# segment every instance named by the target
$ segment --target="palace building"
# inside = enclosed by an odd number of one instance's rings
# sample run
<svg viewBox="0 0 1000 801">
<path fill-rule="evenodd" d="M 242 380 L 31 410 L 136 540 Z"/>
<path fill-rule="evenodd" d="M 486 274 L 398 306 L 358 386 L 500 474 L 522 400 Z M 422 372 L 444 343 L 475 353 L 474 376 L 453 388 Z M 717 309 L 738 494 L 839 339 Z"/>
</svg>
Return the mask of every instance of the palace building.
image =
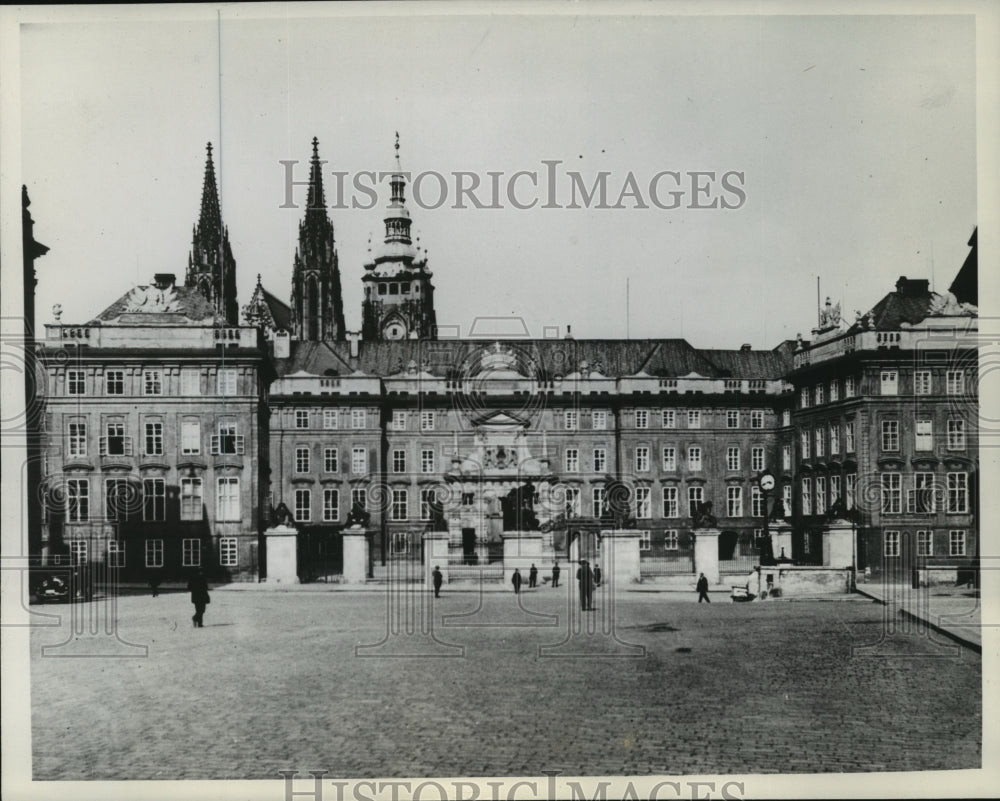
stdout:
<svg viewBox="0 0 1000 801">
<path fill-rule="evenodd" d="M 809 564 L 822 558 L 817 532 L 832 514 L 852 520 L 857 528 L 857 567 L 874 572 L 913 565 L 920 558 L 961 565 L 979 554 L 976 248 L 948 294 L 931 292 L 926 281 L 899 278 L 895 290 L 849 324 L 829 302 L 809 340 L 779 342 L 773 349 L 697 349 L 683 339 L 623 340 L 447 334 L 437 328 L 429 259 L 413 238 L 397 138 L 383 239 L 362 269 L 362 331 L 346 331 L 336 237 L 326 209 L 318 141 L 313 139 L 309 194 L 292 263 L 289 305 L 258 283 L 238 320 L 236 265 L 219 205 L 211 148 L 184 286 L 170 273 L 131 290 L 87 323 L 50 323 L 39 349 L 45 372 L 40 531 L 34 539 L 45 561 L 101 562 L 130 578 L 177 578 L 195 566 L 237 581 L 266 576 L 265 529 L 281 520 L 298 529 L 300 578 L 336 578 L 342 532 L 349 523 L 362 524 L 369 538 L 373 581 L 395 560 L 420 562 L 424 532 L 448 531 L 450 562 L 489 570 L 504 530 L 541 530 L 546 558 L 570 559 L 584 544 L 599 554 L 599 530 L 617 524 L 639 529 L 643 576 L 692 571 L 692 518 L 709 510 L 718 523 L 720 564 L 734 573 L 751 568 L 766 521 L 784 519 L 792 526 L 792 560 Z M 768 497 L 757 482 L 764 472 L 777 480 Z"/>
</svg>

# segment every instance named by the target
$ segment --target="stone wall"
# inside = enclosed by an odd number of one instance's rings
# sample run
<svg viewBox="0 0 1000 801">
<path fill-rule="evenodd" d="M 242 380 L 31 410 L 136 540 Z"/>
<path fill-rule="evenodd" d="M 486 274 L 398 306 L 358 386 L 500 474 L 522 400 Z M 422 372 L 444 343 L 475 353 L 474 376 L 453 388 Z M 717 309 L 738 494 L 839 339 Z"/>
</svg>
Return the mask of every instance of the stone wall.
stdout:
<svg viewBox="0 0 1000 801">
<path fill-rule="evenodd" d="M 751 579 L 751 592 L 755 591 L 754 584 L 759 599 L 768 586 L 767 580 L 769 576 L 773 577 L 773 586 L 780 589 L 780 597 L 801 597 L 823 595 L 837 595 L 848 594 L 851 590 L 851 568 L 783 565 L 779 566 L 759 568 L 757 576 Z"/>
</svg>

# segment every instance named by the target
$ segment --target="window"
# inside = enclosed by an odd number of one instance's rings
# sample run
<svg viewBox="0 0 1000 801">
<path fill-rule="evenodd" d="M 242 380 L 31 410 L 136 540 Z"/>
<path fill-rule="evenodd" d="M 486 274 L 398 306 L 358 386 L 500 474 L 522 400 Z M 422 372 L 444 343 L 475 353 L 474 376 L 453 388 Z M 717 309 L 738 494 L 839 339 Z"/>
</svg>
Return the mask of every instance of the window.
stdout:
<svg viewBox="0 0 1000 801">
<path fill-rule="evenodd" d="M 949 530 L 949 556 L 956 557 L 966 556 L 966 530 Z"/>
<path fill-rule="evenodd" d="M 219 477 L 217 481 L 216 518 L 217 522 L 233 522 L 241 520 L 240 509 L 240 477 Z"/>
<path fill-rule="evenodd" d="M 639 551 L 647 551 L 651 550 L 651 532 L 648 530 L 640 530 L 639 537 Z"/>
<path fill-rule="evenodd" d="M 162 522 L 166 520 L 166 483 L 164 478 L 148 478 L 143 480 L 143 520 L 149 522 Z"/>
<path fill-rule="evenodd" d="M 323 491 L 323 522 L 333 522 L 339 520 L 339 489 L 325 488 Z"/>
<path fill-rule="evenodd" d="M 751 485 L 751 516 L 756 517 L 763 517 L 766 513 L 766 508 L 764 502 L 764 496 L 759 486 L 755 485 Z"/>
<path fill-rule="evenodd" d="M 786 409 L 782 410 L 781 417 L 781 425 L 786 427 L 791 425 L 791 414 L 790 410 Z"/>
<path fill-rule="evenodd" d="M 592 490 L 592 516 L 599 519 L 603 515 L 604 505 L 605 491 L 603 487 L 594 487 Z"/>
<path fill-rule="evenodd" d="M 742 516 L 742 488 L 737 486 L 729 486 L 727 489 L 727 516 L 732 517 L 737 517 Z"/>
<path fill-rule="evenodd" d="M 635 497 L 636 519 L 650 519 L 652 516 L 651 512 L 650 491 L 650 487 L 635 487 Z"/>
<path fill-rule="evenodd" d="M 199 396 L 201 393 L 200 380 L 200 371 L 196 369 L 185 368 L 180 371 L 180 377 L 181 395 L 188 396 Z"/>
<path fill-rule="evenodd" d="M 690 486 L 688 489 L 688 516 L 694 516 L 695 513 L 698 506 L 704 502 L 704 488 L 700 486 Z"/>
<path fill-rule="evenodd" d="M 675 410 L 671 409 L 666 409 L 661 411 L 661 420 L 662 428 L 669 429 L 676 428 L 676 417 Z"/>
<path fill-rule="evenodd" d="M 147 539 L 145 542 L 145 566 L 148 568 L 163 568 L 163 539 Z"/>
<path fill-rule="evenodd" d="M 196 419 L 184 419 L 181 423 L 181 453 L 184 455 L 192 455 L 200 453 L 201 438 L 201 430 L 200 421 Z"/>
<path fill-rule="evenodd" d="M 86 374 L 84 370 L 71 369 L 73 370 L 67 370 L 66 377 L 67 394 L 73 396 L 80 396 L 85 395 L 85 382 Z"/>
<path fill-rule="evenodd" d="M 236 537 L 224 537 L 219 539 L 220 566 L 227 567 L 234 567 L 238 566 L 238 542 Z"/>
<path fill-rule="evenodd" d="M 737 379 L 728 379 L 724 381 L 724 389 L 725 393 L 740 393 L 742 386 L 742 381 Z"/>
<path fill-rule="evenodd" d="M 107 565 L 111 568 L 124 568 L 126 565 L 126 555 L 124 542 L 116 540 L 109 540 L 107 544 Z"/>
<path fill-rule="evenodd" d="M 564 468 L 567 473 L 575 473 L 579 471 L 579 451 L 575 448 L 567 448 L 564 455 Z"/>
<path fill-rule="evenodd" d="M 804 409 L 810 407 L 810 391 L 808 387 L 802 387 L 800 391 L 800 407 Z"/>
<path fill-rule="evenodd" d="M 811 445 L 809 432 L 805 430 L 800 432 L 800 440 L 802 456 L 803 459 L 809 459 L 811 455 Z"/>
<path fill-rule="evenodd" d="M 965 421 L 961 419 L 951 418 L 948 420 L 947 439 L 947 446 L 949 450 L 964 450 L 966 446 L 965 427 Z"/>
<path fill-rule="evenodd" d="M 129 480 L 125 478 L 107 478 L 105 482 L 105 519 L 109 521 L 127 521 L 130 516 L 137 514 L 138 510 L 134 490 L 130 485 Z"/>
<path fill-rule="evenodd" d="M 815 405 L 821 405 L 825 402 L 824 399 L 824 384 L 817 384 L 814 390 L 815 396 Z"/>
<path fill-rule="evenodd" d="M 105 436 L 101 450 L 102 455 L 131 455 L 131 440 L 125 436 L 125 425 L 121 422 L 108 422 L 105 427 Z"/>
<path fill-rule="evenodd" d="M 462 506 L 470 507 L 474 504 L 475 500 L 475 493 L 471 492 L 463 492 L 461 498 Z"/>
<path fill-rule="evenodd" d="M 111 396 L 119 396 L 124 395 L 124 370 L 109 370 L 105 372 L 105 394 Z"/>
<path fill-rule="evenodd" d="M 854 421 L 848 421 L 845 425 L 844 434 L 845 432 L 845 452 L 852 453 L 855 451 L 855 442 L 854 431 L 855 433 Z"/>
<path fill-rule="evenodd" d="M 404 521 L 408 519 L 408 491 L 405 489 L 392 489 L 392 502 L 390 519 L 394 521 Z"/>
<path fill-rule="evenodd" d="M 948 472 L 947 477 L 948 505 L 947 512 L 951 514 L 963 514 L 968 512 L 968 474 L 964 472 Z"/>
<path fill-rule="evenodd" d="M 393 473 L 406 473 L 406 458 L 405 450 L 401 449 L 394 449 L 392 452 L 392 469 Z"/>
<path fill-rule="evenodd" d="M 85 457 L 87 453 L 87 424 L 82 422 L 71 422 L 68 426 L 67 457 Z"/>
<path fill-rule="evenodd" d="M 688 428 L 693 429 L 701 428 L 701 410 L 688 410 Z"/>
<path fill-rule="evenodd" d="M 917 530 L 917 556 L 933 556 L 933 531 L 929 530 Z"/>
<path fill-rule="evenodd" d="M 740 449 L 737 447 L 731 446 L 727 448 L 726 458 L 727 470 L 732 471 L 738 471 L 740 468 Z"/>
<path fill-rule="evenodd" d="M 929 451 L 933 450 L 933 421 L 930 419 L 917 419 L 915 425 L 915 450 L 920 451 Z"/>
<path fill-rule="evenodd" d="M 814 431 L 815 453 L 816 458 L 824 456 L 825 450 L 825 428 L 822 426 L 818 426 Z"/>
<path fill-rule="evenodd" d="M 918 370 L 914 372 L 914 395 L 927 395 L 931 394 L 931 370 Z"/>
<path fill-rule="evenodd" d="M 635 448 L 635 468 L 637 472 L 648 472 L 650 468 L 649 448 L 645 446 L 640 446 Z"/>
<path fill-rule="evenodd" d="M 566 502 L 566 512 L 569 517 L 576 517 L 580 516 L 581 510 L 581 492 L 579 488 L 567 487 L 565 492 Z"/>
<path fill-rule="evenodd" d="M 184 538 L 182 541 L 182 567 L 201 567 L 201 540 L 194 538 Z"/>
<path fill-rule="evenodd" d="M 595 430 L 605 430 L 607 427 L 607 412 L 602 410 L 592 412 L 592 428 Z"/>
<path fill-rule="evenodd" d="M 242 454 L 244 450 L 243 436 L 238 435 L 238 427 L 236 422 L 232 421 L 224 421 L 219 423 L 217 440 L 213 444 L 213 453 L 224 455 L 235 455 Z"/>
<path fill-rule="evenodd" d="M 662 470 L 671 472 L 676 471 L 677 467 L 676 462 L 676 448 L 672 446 L 667 446 L 662 449 Z"/>
<path fill-rule="evenodd" d="M 839 455 L 840 451 L 840 429 L 838 424 L 831 423 L 829 427 L 830 449 L 831 455 Z"/>
<path fill-rule="evenodd" d="M 638 429 L 644 429 L 648 428 L 648 410 L 635 410 L 635 427 Z"/>
<path fill-rule="evenodd" d="M 337 409 L 323 409 L 322 418 L 322 424 L 324 429 L 329 430 L 335 430 L 339 428 L 339 414 Z"/>
<path fill-rule="evenodd" d="M 664 546 L 665 550 L 678 550 L 679 546 L 679 542 L 678 531 L 674 529 L 669 529 L 664 531 Z"/>
<path fill-rule="evenodd" d="M 829 391 L 829 398 L 830 402 L 835 402 L 839 400 L 839 382 L 836 378 L 830 382 Z"/>
<path fill-rule="evenodd" d="M 750 413 L 750 425 L 751 429 L 756 429 L 758 430 L 763 428 L 764 419 L 763 410 L 752 410 Z"/>
<path fill-rule="evenodd" d="M 690 446 L 688 449 L 688 469 L 691 471 L 702 471 L 702 455 L 701 448 L 697 446 Z"/>
<path fill-rule="evenodd" d="M 351 472 L 357 475 L 363 475 L 368 472 L 367 461 L 367 450 L 363 447 L 355 447 L 352 449 Z"/>
<path fill-rule="evenodd" d="M 726 416 L 727 428 L 731 429 L 735 429 L 739 428 L 739 410 L 728 410 Z"/>
<path fill-rule="evenodd" d="M 845 476 L 845 505 L 848 510 L 853 509 L 855 505 L 856 474 L 850 473 Z"/>
<path fill-rule="evenodd" d="M 150 456 L 153 455 L 162 455 L 164 451 L 163 446 L 163 426 L 162 422 L 145 422 L 145 454 Z"/>
<path fill-rule="evenodd" d="M 306 488 L 295 489 L 294 498 L 294 517 L 297 522 L 307 522 L 311 521 L 311 490 Z"/>
<path fill-rule="evenodd" d="M 606 449 L 602 447 L 598 448 L 595 448 L 593 452 L 593 456 L 594 472 L 604 472 L 606 469 Z"/>
<path fill-rule="evenodd" d="M 841 479 L 840 475 L 830 476 L 830 502 L 832 506 L 837 500 L 841 498 Z"/>
<path fill-rule="evenodd" d="M 390 553 L 397 555 L 406 554 L 409 549 L 409 538 L 407 532 L 392 532 L 390 540 Z"/>
<path fill-rule="evenodd" d="M 237 370 L 233 368 L 220 368 L 217 373 L 217 395 L 224 396 L 233 396 L 237 394 Z"/>
<path fill-rule="evenodd" d="M 335 473 L 339 472 L 339 467 L 338 448 L 334 447 L 328 447 L 324 449 L 324 472 L 331 473 Z"/>
<path fill-rule="evenodd" d="M 907 493 L 907 514 L 929 514 L 936 511 L 936 498 L 934 474 L 927 472 L 914 473 L 914 488 Z"/>
<path fill-rule="evenodd" d="M 363 510 L 367 510 L 367 490 L 364 488 L 352 488 L 351 494 L 352 506 L 357 506 Z"/>
<path fill-rule="evenodd" d="M 160 370 L 156 369 L 154 370 L 145 370 L 143 373 L 143 394 L 149 396 L 157 396 L 162 395 L 162 374 Z"/>
<path fill-rule="evenodd" d="M 884 556 L 890 558 L 900 556 L 900 535 L 899 531 L 893 530 L 886 530 L 884 533 L 884 548 L 883 552 Z"/>
<path fill-rule="evenodd" d="M 849 376 L 844 379 L 844 398 L 853 398 L 856 394 L 856 380 L 853 376 Z"/>
<path fill-rule="evenodd" d="M 421 473 L 435 473 L 435 452 L 431 449 L 421 449 Z"/>
<path fill-rule="evenodd" d="M 389 426 L 390 430 L 398 431 L 402 431 L 406 430 L 406 412 L 402 410 L 394 410 L 392 414 L 392 420 Z"/>
<path fill-rule="evenodd" d="M 826 477 L 817 477 L 815 480 L 816 489 L 815 510 L 815 514 L 820 515 L 824 514 L 826 511 Z"/>
<path fill-rule="evenodd" d="M 422 411 L 420 417 L 420 431 L 430 431 L 435 429 L 435 413 L 432 411 Z"/>
<path fill-rule="evenodd" d="M 810 478 L 802 478 L 802 490 L 801 495 L 802 513 L 804 516 L 808 516 L 812 514 L 812 482 Z"/>
<path fill-rule="evenodd" d="M 302 409 L 296 409 L 294 417 L 296 429 L 309 429 L 309 411 Z"/>
<path fill-rule="evenodd" d="M 783 512 L 785 517 L 790 517 L 792 513 L 792 488 L 791 484 L 785 484 L 782 488 L 782 498 Z"/>
<path fill-rule="evenodd" d="M 203 519 L 203 479 L 198 477 L 180 478 L 180 496 L 181 500 L 180 513 L 181 520 L 193 521 Z"/>
<path fill-rule="evenodd" d="M 881 442 L 882 450 L 894 452 L 899 450 L 899 426 L 898 421 L 890 420 L 884 420 L 881 424 Z"/>
<path fill-rule="evenodd" d="M 791 445 L 782 445 L 782 464 L 783 470 L 787 471 L 791 470 Z"/>
<path fill-rule="evenodd" d="M 883 396 L 898 395 L 898 371 L 894 370 L 883 370 L 880 374 L 880 391 Z"/>
<path fill-rule="evenodd" d="M 883 473 L 881 476 L 882 514 L 900 514 L 902 511 L 901 473 Z"/>
<path fill-rule="evenodd" d="M 946 393 L 949 395 L 959 395 L 963 393 L 964 377 L 964 371 L 960 370 L 948 370 L 946 376 Z"/>
<path fill-rule="evenodd" d="M 668 518 L 677 518 L 679 515 L 678 498 L 678 488 L 672 486 L 662 487 L 663 517 Z"/>
<path fill-rule="evenodd" d="M 295 455 L 295 472 L 298 474 L 305 474 L 310 472 L 310 450 L 308 446 L 301 446 L 296 448 Z"/>
<path fill-rule="evenodd" d="M 564 421 L 564 426 L 565 430 L 574 431 L 578 429 L 578 416 L 576 410 L 566 410 L 563 415 Z"/>
</svg>

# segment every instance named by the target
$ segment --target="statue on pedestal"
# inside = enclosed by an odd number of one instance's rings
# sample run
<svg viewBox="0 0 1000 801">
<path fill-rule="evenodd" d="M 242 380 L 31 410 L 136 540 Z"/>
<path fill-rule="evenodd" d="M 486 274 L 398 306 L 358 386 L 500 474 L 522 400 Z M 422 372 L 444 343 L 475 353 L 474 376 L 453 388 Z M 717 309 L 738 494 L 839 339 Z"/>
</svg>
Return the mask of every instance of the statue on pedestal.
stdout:
<svg viewBox="0 0 1000 801">
<path fill-rule="evenodd" d="M 364 508 L 360 502 L 355 501 L 346 519 L 346 526 L 349 528 L 367 528 L 370 522 L 371 516 Z"/>
<path fill-rule="evenodd" d="M 712 502 L 697 503 L 692 515 L 692 528 L 714 528 L 717 524 L 717 519 L 712 512 L 713 507 Z"/>
</svg>

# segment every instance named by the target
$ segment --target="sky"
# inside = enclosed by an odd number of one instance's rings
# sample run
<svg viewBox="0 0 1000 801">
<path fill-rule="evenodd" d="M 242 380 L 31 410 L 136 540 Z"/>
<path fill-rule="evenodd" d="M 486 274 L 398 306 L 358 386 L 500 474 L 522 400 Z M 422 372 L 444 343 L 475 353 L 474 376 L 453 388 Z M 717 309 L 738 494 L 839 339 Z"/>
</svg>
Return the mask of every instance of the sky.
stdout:
<svg viewBox="0 0 1000 801">
<path fill-rule="evenodd" d="M 606 170 L 612 204 L 630 171 L 651 208 L 454 208 L 454 177 L 445 203 L 436 209 L 409 204 L 415 232 L 427 251 L 435 282 L 437 319 L 466 333 L 477 317 L 522 317 L 529 332 L 570 325 L 576 338 L 685 338 L 697 347 L 767 349 L 816 325 L 817 275 L 823 296 L 843 304 L 845 316 L 869 309 L 903 276 L 931 278 L 944 292 L 966 255 L 976 221 L 975 29 L 972 16 L 364 16 L 365 9 L 333 9 L 335 16 L 253 18 L 268 10 L 229 6 L 219 13 L 180 7 L 153 22 L 136 13 L 116 21 L 39 23 L 22 26 L 20 40 L 22 179 L 29 186 L 37 239 L 52 249 L 37 263 L 39 323 L 52 322 L 52 304 L 61 304 L 63 322 L 85 322 L 156 272 L 183 274 L 198 213 L 207 141 L 218 154 L 222 207 L 237 263 L 240 306 L 246 304 L 259 273 L 268 290 L 287 301 L 301 209 L 286 209 L 283 160 L 300 159 L 295 177 L 305 181 L 313 136 L 318 137 L 329 192 L 333 173 L 391 169 L 396 130 L 403 169 L 415 172 L 541 172 L 556 159 L 568 203 L 568 170 L 577 170 L 588 185 Z M 736 209 L 660 209 L 650 203 L 648 181 L 662 171 L 742 172 L 745 201 Z M 360 329 L 361 279 L 369 235 L 380 241 L 384 192 L 375 209 L 333 209 L 348 329 Z"/>
</svg>

